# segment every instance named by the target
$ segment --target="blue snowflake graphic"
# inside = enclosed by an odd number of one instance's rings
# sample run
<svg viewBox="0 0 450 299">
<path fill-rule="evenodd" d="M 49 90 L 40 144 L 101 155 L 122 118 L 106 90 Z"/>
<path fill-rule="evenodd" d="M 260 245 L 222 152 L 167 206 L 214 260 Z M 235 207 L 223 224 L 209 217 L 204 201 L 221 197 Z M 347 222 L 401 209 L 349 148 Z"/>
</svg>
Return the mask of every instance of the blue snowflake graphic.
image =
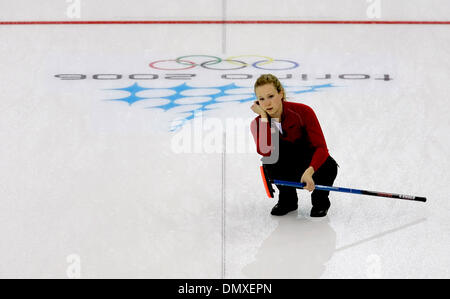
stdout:
<svg viewBox="0 0 450 299">
<path fill-rule="evenodd" d="M 175 131 L 183 127 L 185 123 L 195 118 L 195 116 L 204 111 L 212 110 L 218 108 L 208 107 L 214 104 L 223 103 L 225 102 L 217 99 L 226 96 L 243 96 L 243 98 L 234 100 L 226 100 L 227 103 L 231 102 L 240 103 L 250 102 L 256 100 L 256 98 L 253 92 L 243 93 L 231 93 L 228 91 L 239 89 L 244 89 L 248 87 L 239 86 L 234 83 L 221 86 L 195 87 L 190 86 L 185 82 L 177 86 L 171 87 L 149 88 L 143 87 L 136 83 L 127 87 L 123 88 L 105 89 L 108 90 L 117 90 L 129 92 L 129 95 L 125 97 L 116 99 L 107 99 L 104 101 L 116 101 L 127 102 L 130 106 L 137 102 L 142 100 L 161 99 L 166 99 L 170 102 L 162 105 L 148 107 L 144 107 L 144 109 L 162 109 L 165 111 L 169 111 L 175 108 L 183 106 L 189 106 L 194 105 L 190 103 L 185 104 L 179 103 L 181 99 L 185 98 L 189 99 L 193 96 L 186 96 L 182 94 L 184 91 L 204 89 L 215 89 L 219 91 L 217 93 L 205 95 L 211 99 L 198 103 L 194 103 L 198 107 L 183 112 L 184 117 L 179 118 L 179 121 L 171 127 L 170 131 Z M 300 86 L 292 86 L 284 85 L 284 89 L 293 88 L 308 88 L 303 90 L 293 91 L 287 91 L 288 93 L 295 94 L 315 92 L 321 90 L 319 89 L 337 87 L 331 83 L 327 84 Z M 173 91 L 173 94 L 169 96 L 155 97 L 141 97 L 136 95 L 137 93 L 148 90 L 169 90 Z"/>
</svg>

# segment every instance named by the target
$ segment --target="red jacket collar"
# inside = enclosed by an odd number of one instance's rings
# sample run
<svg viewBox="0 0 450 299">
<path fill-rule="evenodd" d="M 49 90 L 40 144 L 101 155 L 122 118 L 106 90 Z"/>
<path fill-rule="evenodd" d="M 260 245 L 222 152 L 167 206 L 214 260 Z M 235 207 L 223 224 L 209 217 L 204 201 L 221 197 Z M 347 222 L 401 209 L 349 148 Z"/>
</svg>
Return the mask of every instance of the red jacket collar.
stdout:
<svg viewBox="0 0 450 299">
<path fill-rule="evenodd" d="M 295 124 L 295 116 L 296 112 L 295 111 L 291 109 L 290 104 L 289 102 L 284 101 L 282 102 L 283 108 L 283 109 L 281 117 L 281 121 L 283 128 L 288 128 L 292 126 L 292 124 Z"/>
</svg>

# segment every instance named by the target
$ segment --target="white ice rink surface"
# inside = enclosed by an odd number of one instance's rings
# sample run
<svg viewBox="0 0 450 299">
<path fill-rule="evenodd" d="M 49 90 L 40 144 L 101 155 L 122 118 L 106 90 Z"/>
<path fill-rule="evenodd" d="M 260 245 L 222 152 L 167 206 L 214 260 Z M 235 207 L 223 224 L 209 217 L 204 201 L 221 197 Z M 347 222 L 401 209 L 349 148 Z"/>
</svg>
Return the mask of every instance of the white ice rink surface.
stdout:
<svg viewBox="0 0 450 299">
<path fill-rule="evenodd" d="M 85 278 L 450 278 L 449 121 L 450 25 L 102 25 L 0 26 L 0 278 L 66 278 L 76 273 Z M 425 196 L 426 203 L 334 192 L 329 195 L 332 205 L 327 218 L 313 222 L 309 216 L 311 205 L 309 192 L 298 189 L 300 210 L 283 217 L 270 216 L 270 211 L 276 200 L 267 198 L 259 174 L 260 161 L 252 143 L 239 153 L 227 138 L 227 152 L 178 153 L 173 145 L 182 130 L 170 131 L 171 121 L 197 108 L 214 88 L 233 83 L 239 87 L 229 91 L 198 119 L 225 127 L 227 119 L 242 121 L 248 126 L 238 126 L 250 142 L 248 123 L 255 115 L 250 109 L 251 101 L 239 103 L 261 73 L 272 73 L 281 77 L 291 74 L 293 78 L 280 80 L 290 89 L 289 100 L 310 105 L 317 114 L 331 154 L 340 166 L 334 186 Z M 125 19 L 135 11 L 134 19 L 165 17 L 183 19 L 221 19 L 222 2 L 191 1 L 190 8 L 202 4 L 204 9 L 188 11 L 186 2 L 180 0 L 176 10 L 163 10 L 156 0 L 154 8 L 147 14 L 132 5 L 113 18 Z M 228 19 L 253 18 L 280 19 L 290 11 L 285 6 L 278 14 L 266 8 L 254 11 L 250 3 L 240 8 L 238 1 L 228 1 Z M 246 63 L 242 69 L 225 71 L 202 68 L 199 64 L 213 58 L 190 55 L 214 55 L 223 59 L 233 57 Z M 2 10 L 1 20 L 35 20 L 64 19 L 64 12 L 55 17 L 46 5 L 35 18 L 31 8 L 23 13 Z M 449 3 L 436 1 L 435 9 L 424 14 L 386 15 L 392 19 L 445 19 L 450 9 Z M 187 70 L 161 70 L 150 67 L 151 62 L 174 59 L 188 55 L 198 65 Z M 251 65 L 262 57 L 297 62 L 298 67 L 288 70 L 262 70 Z M 364 19 L 366 14 L 338 12 L 320 15 L 316 6 L 309 14 L 287 15 L 286 19 L 343 18 Z M 181 106 L 165 111 L 154 106 L 167 103 L 175 87 L 183 83 L 190 88 L 184 95 L 198 97 L 173 100 Z M 112 89 L 132 87 L 136 83 L 147 90 L 136 93 L 140 98 L 131 105 L 124 101 L 106 101 L 126 97 L 132 93 Z M 113 19 L 84 7 L 82 19 Z M 270 64 L 256 64 L 264 68 L 282 68 L 293 64 L 275 60 Z M 83 80 L 62 80 L 57 74 L 84 74 Z M 153 65 L 168 68 L 188 67 L 172 61 L 164 61 Z M 200 139 L 203 145 L 211 142 L 212 129 L 205 128 Z M 96 74 L 121 74 L 121 79 L 99 80 Z M 341 74 L 367 74 L 369 79 L 341 78 Z M 154 74 L 153 79 L 129 79 L 131 74 Z M 237 68 L 238 64 L 225 61 L 210 67 Z M 195 119 L 183 123 L 184 130 L 194 127 Z M 181 79 L 180 74 L 195 74 L 190 79 Z M 312 91 L 312 86 L 332 84 Z M 392 80 L 380 80 L 387 73 Z M 224 140 L 216 140 L 219 150 Z"/>
</svg>

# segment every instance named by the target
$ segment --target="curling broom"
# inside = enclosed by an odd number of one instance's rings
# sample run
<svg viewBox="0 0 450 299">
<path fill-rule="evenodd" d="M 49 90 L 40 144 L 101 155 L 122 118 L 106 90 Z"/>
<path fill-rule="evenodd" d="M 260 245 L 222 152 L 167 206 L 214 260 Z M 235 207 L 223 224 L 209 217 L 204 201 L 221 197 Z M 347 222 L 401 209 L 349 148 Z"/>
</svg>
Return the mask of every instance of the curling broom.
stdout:
<svg viewBox="0 0 450 299">
<path fill-rule="evenodd" d="M 415 201 L 426 202 L 426 198 L 424 197 L 398 194 L 381 192 L 347 188 L 331 186 L 315 185 L 315 189 L 319 190 L 340 192 L 358 194 L 375 196 L 382 197 L 395 198 L 399 199 Z M 267 194 L 269 198 L 273 198 L 274 188 L 273 190 L 272 184 L 279 185 L 288 186 L 300 189 L 304 188 L 306 184 L 305 183 L 293 182 L 281 180 L 274 180 L 270 179 L 266 170 L 263 166 L 260 166 L 261 174 L 262 178 L 265 188 Z"/>
</svg>

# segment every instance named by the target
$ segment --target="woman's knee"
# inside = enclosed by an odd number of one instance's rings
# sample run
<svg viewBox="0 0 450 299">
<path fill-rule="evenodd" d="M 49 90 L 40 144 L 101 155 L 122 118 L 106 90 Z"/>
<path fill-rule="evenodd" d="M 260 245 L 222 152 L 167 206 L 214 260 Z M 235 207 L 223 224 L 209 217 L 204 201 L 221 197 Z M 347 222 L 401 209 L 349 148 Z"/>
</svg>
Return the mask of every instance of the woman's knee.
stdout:
<svg viewBox="0 0 450 299">
<path fill-rule="evenodd" d="M 337 176 L 337 165 L 334 163 L 330 163 L 327 165 L 323 165 L 323 167 L 319 168 L 318 171 L 313 174 L 313 179 L 316 184 L 323 184 L 328 185 L 332 184 Z"/>
</svg>

